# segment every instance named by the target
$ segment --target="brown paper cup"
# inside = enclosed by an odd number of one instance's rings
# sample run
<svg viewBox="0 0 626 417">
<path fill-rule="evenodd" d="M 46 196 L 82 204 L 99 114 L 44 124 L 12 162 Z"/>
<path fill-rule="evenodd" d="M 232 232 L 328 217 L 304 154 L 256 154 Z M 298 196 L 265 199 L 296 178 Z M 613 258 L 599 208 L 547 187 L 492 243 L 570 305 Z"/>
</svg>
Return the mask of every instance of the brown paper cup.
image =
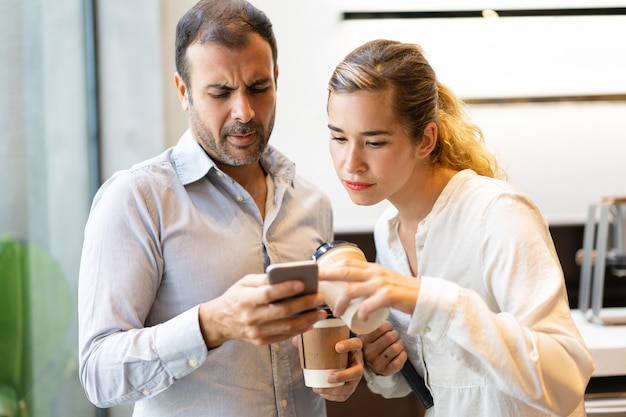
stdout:
<svg viewBox="0 0 626 417">
<path fill-rule="evenodd" d="M 304 375 L 305 385 L 309 387 L 320 388 L 334 387 L 343 385 L 345 383 L 328 383 L 327 378 L 328 374 L 346 368 L 348 363 L 348 354 L 344 353 L 340 354 L 335 351 L 335 344 L 340 341 L 350 338 L 350 330 L 341 319 L 335 318 L 331 318 L 319 321 L 315 324 L 313 329 L 300 335 L 300 339 L 298 345 L 300 356 L 300 360 Z"/>
</svg>

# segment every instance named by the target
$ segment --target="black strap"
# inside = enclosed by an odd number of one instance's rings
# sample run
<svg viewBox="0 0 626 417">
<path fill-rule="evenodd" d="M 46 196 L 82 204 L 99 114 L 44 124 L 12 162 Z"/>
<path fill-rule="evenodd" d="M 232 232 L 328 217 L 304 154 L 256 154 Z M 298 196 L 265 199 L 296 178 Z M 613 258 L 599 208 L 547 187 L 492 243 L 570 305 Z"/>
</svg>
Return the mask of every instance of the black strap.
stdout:
<svg viewBox="0 0 626 417">
<path fill-rule="evenodd" d="M 433 398 L 430 392 L 427 388 L 425 384 L 424 380 L 417 372 L 410 361 L 407 359 L 401 372 L 407 381 L 413 392 L 418 398 L 424 406 L 427 409 L 433 406 L 434 403 Z"/>
</svg>

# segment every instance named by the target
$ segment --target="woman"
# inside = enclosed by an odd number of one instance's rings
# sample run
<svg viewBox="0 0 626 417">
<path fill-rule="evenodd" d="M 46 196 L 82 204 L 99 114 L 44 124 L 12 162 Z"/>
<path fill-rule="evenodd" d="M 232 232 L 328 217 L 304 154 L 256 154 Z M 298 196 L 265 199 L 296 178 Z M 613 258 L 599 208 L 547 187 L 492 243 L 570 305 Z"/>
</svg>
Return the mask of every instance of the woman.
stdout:
<svg viewBox="0 0 626 417">
<path fill-rule="evenodd" d="M 337 66 L 329 82 L 328 114 L 330 134 L 330 151 L 336 172 L 354 203 L 369 206 L 386 199 L 392 205 L 379 219 L 374 230 L 378 264 L 346 260 L 339 269 L 320 271 L 320 279 L 350 281 L 344 297 L 332 307 L 336 315 L 341 315 L 350 299 L 366 296 L 359 313 L 362 319 L 377 308 L 391 307 L 394 330 L 389 323 L 363 338 L 369 388 L 387 397 L 408 395 L 409 388 L 399 372 L 407 357 L 426 381 L 434 399 L 434 406 L 427 411 L 426 416 L 585 416 L 583 394 L 593 369 L 592 359 L 571 318 L 562 270 L 545 220 L 531 199 L 507 184 L 494 156 L 483 147 L 482 131 L 469 120 L 452 92 L 437 81 L 436 75 L 418 46 L 380 39 L 358 47 Z"/>
</svg>

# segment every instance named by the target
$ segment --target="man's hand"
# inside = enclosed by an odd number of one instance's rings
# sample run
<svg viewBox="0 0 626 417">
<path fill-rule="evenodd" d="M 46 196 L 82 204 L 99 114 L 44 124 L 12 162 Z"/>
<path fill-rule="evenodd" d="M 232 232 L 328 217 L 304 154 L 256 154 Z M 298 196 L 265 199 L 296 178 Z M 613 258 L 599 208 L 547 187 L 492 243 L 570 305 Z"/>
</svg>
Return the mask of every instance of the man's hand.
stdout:
<svg viewBox="0 0 626 417">
<path fill-rule="evenodd" d="M 228 289 L 222 296 L 201 305 L 199 311 L 199 320 L 203 337 L 208 348 L 214 348 L 229 340 L 239 340 L 256 345 L 263 345 L 283 340 L 311 329 L 314 323 L 327 317 L 325 310 L 314 310 L 324 302 L 320 295 L 315 294 L 292 298 L 304 289 L 304 284 L 298 280 L 289 281 L 269 286 L 266 274 L 253 274 L 244 277 Z"/>
<path fill-rule="evenodd" d="M 329 374 L 327 381 L 332 383 L 339 382 L 346 382 L 341 386 L 330 388 L 314 388 L 313 391 L 327 400 L 331 401 L 342 402 L 347 400 L 356 389 L 363 375 L 363 356 L 361 351 L 363 344 L 359 338 L 354 337 L 349 339 L 338 342 L 335 346 L 335 350 L 339 353 L 349 352 L 349 360 L 348 367 L 344 370 L 339 371 Z"/>
</svg>

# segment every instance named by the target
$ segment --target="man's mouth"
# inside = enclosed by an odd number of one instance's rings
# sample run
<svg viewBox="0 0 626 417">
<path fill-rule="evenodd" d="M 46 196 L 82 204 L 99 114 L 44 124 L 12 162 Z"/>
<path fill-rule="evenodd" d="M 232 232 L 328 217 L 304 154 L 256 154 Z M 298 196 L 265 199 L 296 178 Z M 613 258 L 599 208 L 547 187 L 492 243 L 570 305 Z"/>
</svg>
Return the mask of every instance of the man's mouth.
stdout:
<svg viewBox="0 0 626 417">
<path fill-rule="evenodd" d="M 244 147 L 249 145 L 255 141 L 257 136 L 255 131 L 250 133 L 240 134 L 228 134 L 227 137 L 230 142 L 237 146 Z"/>
</svg>

